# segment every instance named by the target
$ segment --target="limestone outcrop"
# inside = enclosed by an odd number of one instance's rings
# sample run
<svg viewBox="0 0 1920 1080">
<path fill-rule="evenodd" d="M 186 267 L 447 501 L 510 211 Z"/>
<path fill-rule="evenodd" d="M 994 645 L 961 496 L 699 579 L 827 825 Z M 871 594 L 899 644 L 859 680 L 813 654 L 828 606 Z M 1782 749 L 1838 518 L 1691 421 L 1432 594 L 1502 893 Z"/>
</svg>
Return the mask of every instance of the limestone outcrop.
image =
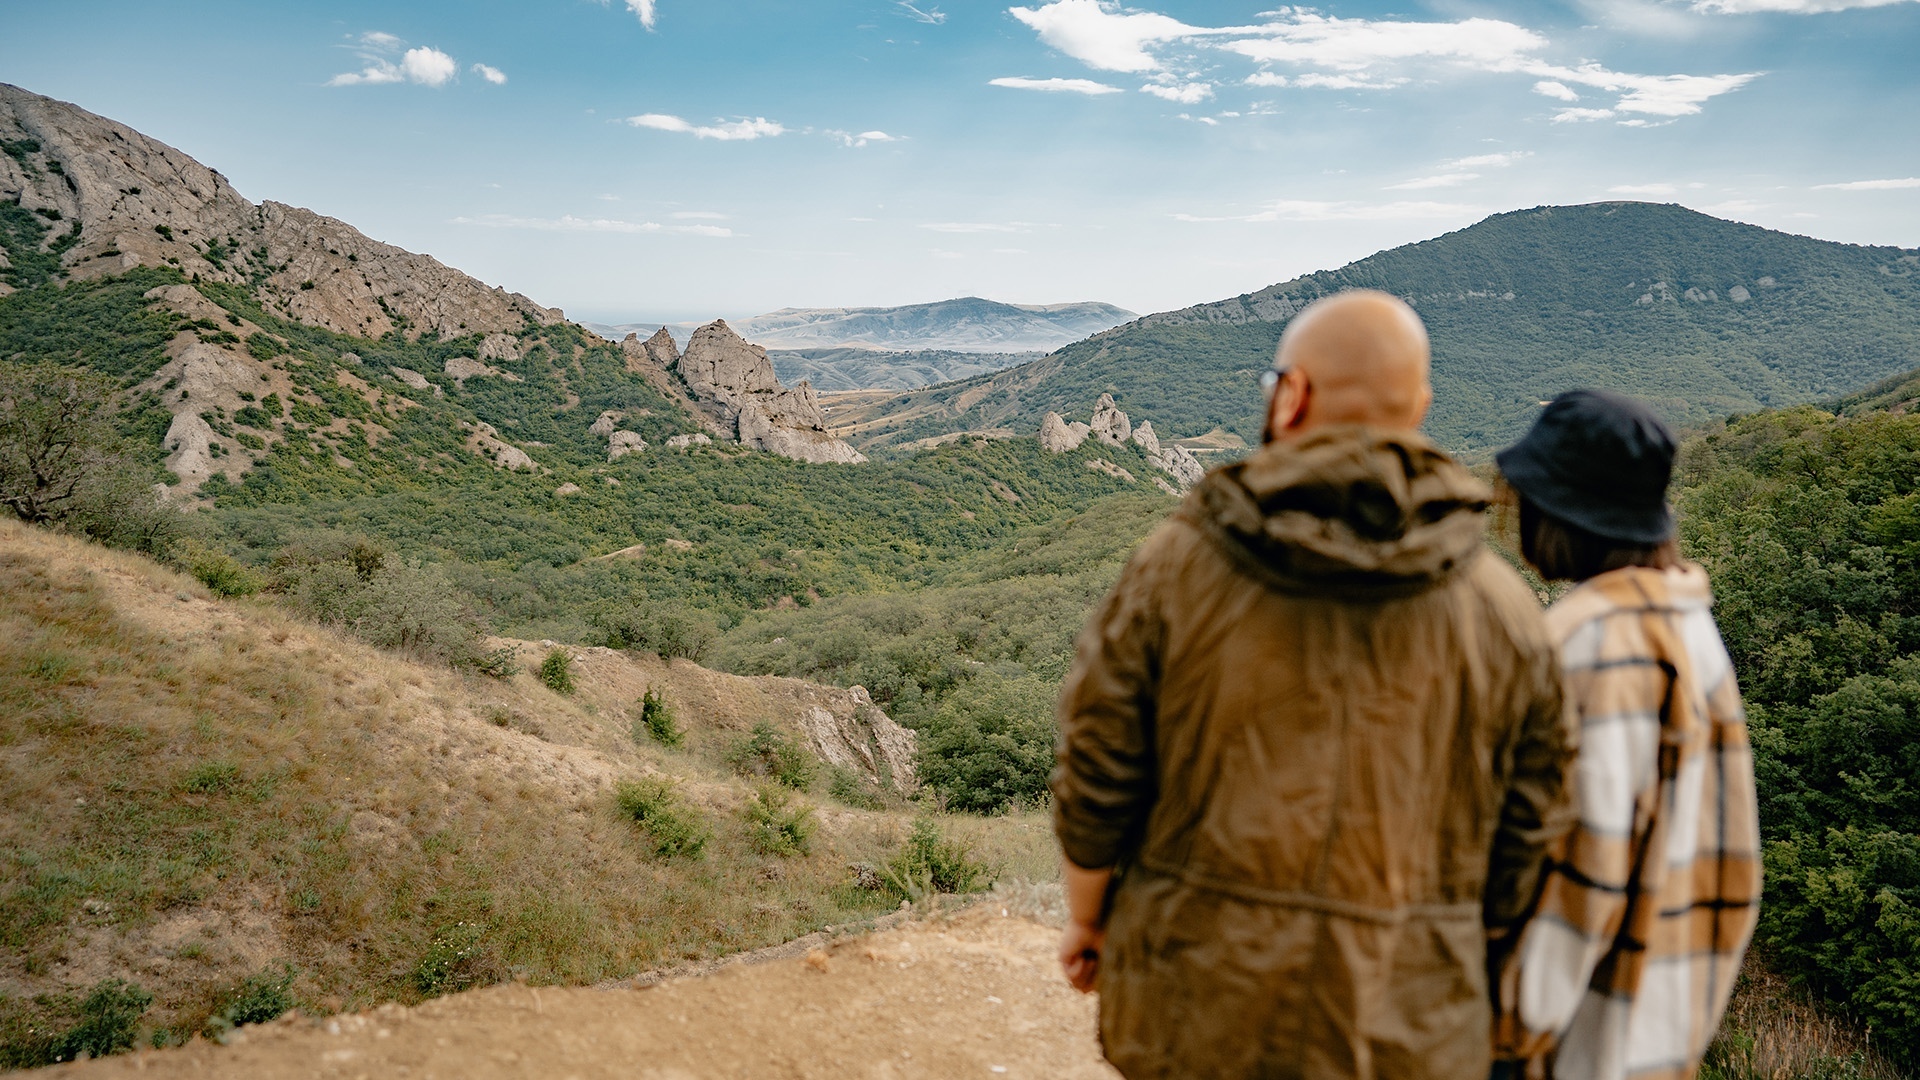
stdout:
<svg viewBox="0 0 1920 1080">
<path fill-rule="evenodd" d="M 61 266 L 75 280 L 116 273 L 138 266 L 176 265 L 186 275 L 244 286 L 271 312 L 338 332 L 377 337 L 399 327 L 412 337 L 433 330 L 448 338 L 478 332 L 511 337 L 529 325 L 561 322 L 563 313 L 478 281 L 431 258 L 372 240 L 341 221 L 277 202 L 254 204 L 237 193 L 223 176 L 179 150 L 75 106 L 0 83 L 0 136 L 23 153 L 0 155 L 0 197 L 78 231 L 78 241 L 62 255 Z"/>
<path fill-rule="evenodd" d="M 811 687 L 815 701 L 805 706 L 797 718 L 815 754 L 832 765 L 855 770 L 903 793 L 912 791 L 917 784 L 913 761 L 917 745 L 914 733 L 898 724 L 873 702 L 864 687 L 856 686 L 840 691 L 825 687 Z"/>
<path fill-rule="evenodd" d="M 478 377 L 497 377 L 509 382 L 519 383 L 524 381 L 520 376 L 498 369 L 469 357 L 455 357 L 447 359 L 443 367 L 444 373 L 455 380 L 463 388 L 467 379 Z"/>
<path fill-rule="evenodd" d="M 693 433 L 671 436 L 666 441 L 666 446 L 671 449 L 683 451 L 693 446 L 701 446 L 710 445 L 713 441 L 706 433 Z"/>
<path fill-rule="evenodd" d="M 538 466 L 525 451 L 501 439 L 497 430 L 490 424 L 480 422 L 463 424 L 469 432 L 466 444 L 471 452 L 486 459 L 497 468 L 509 471 L 534 471 Z"/>
<path fill-rule="evenodd" d="M 779 384 L 766 351 L 743 340 L 721 319 L 697 329 L 673 367 L 693 399 L 711 417 L 731 426 L 741 444 L 802 461 L 859 463 L 866 457 L 826 431 L 826 418 L 811 384 L 805 380 L 790 389 Z"/>
<path fill-rule="evenodd" d="M 689 394 L 687 387 L 675 372 L 680 358 L 680 352 L 672 335 L 664 326 L 644 341 L 634 333 L 628 333 L 620 345 L 627 372 L 640 375 L 666 397 L 679 404 L 704 425 L 709 436 L 724 439 L 732 439 L 735 427 L 719 411 L 705 408 Z"/>
<path fill-rule="evenodd" d="M 1069 423 L 1057 412 L 1049 412 L 1044 415 L 1038 438 L 1044 450 L 1055 453 L 1067 452 L 1077 448 L 1085 441 L 1091 430 L 1089 425 L 1078 422 Z"/>
<path fill-rule="evenodd" d="M 1162 445 L 1150 421 L 1142 421 L 1136 428 L 1126 413 L 1119 408 L 1110 394 L 1102 394 L 1095 405 L 1090 423 L 1068 422 L 1057 412 L 1045 413 L 1040 427 L 1039 440 L 1042 448 L 1052 453 L 1063 453 L 1079 448 L 1090 436 L 1108 445 L 1118 446 L 1131 442 L 1139 446 L 1151 464 L 1169 476 L 1180 491 L 1188 489 L 1205 475 L 1207 469 L 1190 449 L 1177 445 Z M 1089 463 L 1090 468 L 1133 482 L 1132 475 L 1111 462 L 1100 459 Z M 1168 485 L 1156 478 L 1163 489 Z"/>
<path fill-rule="evenodd" d="M 648 444 L 636 432 L 621 430 L 610 432 L 608 456 L 609 462 L 616 461 L 630 454 L 642 452 L 648 448 Z"/>
<path fill-rule="evenodd" d="M 1092 436 L 1111 445 L 1124 445 L 1132 437 L 1132 425 L 1127 414 L 1119 410 L 1111 394 L 1102 394 L 1095 406 L 1089 426 Z"/>
</svg>

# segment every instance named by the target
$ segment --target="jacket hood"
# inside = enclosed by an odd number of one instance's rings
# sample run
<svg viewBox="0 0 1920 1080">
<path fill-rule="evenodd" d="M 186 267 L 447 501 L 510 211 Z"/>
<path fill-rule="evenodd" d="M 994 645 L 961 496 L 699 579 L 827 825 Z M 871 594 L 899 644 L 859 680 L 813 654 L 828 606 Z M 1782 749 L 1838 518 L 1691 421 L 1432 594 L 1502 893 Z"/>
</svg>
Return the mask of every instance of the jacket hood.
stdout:
<svg viewBox="0 0 1920 1080">
<path fill-rule="evenodd" d="M 1492 491 L 1421 434 L 1353 426 L 1338 426 L 1317 431 L 1293 442 L 1270 444 L 1246 459 L 1214 470 L 1191 493 L 1181 512 L 1253 575 L 1287 592 L 1401 595 L 1422 591 L 1450 575 L 1483 548 L 1483 516 Z"/>
</svg>

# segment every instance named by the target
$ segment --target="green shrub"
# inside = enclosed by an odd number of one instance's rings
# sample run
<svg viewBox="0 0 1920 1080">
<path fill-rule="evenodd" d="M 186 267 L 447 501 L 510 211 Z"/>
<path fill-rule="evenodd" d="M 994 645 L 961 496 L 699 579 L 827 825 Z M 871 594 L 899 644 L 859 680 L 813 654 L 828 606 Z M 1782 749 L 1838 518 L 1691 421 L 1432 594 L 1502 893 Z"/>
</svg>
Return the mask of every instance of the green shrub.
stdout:
<svg viewBox="0 0 1920 1080">
<path fill-rule="evenodd" d="M 267 583 L 263 576 L 242 564 L 230 554 L 211 547 L 196 539 L 186 538 L 176 548 L 175 557 L 179 565 L 216 595 L 223 597 L 247 596 L 259 592 Z"/>
<path fill-rule="evenodd" d="M 58 1033 L 43 1028 L 44 1020 L 39 1023 L 9 1023 L 0 1040 L 0 1068 L 31 1068 L 79 1059 L 81 1055 L 100 1058 L 132 1048 L 141 1019 L 154 997 L 136 985 L 117 979 L 109 979 L 97 984 L 77 1007 L 70 999 L 42 999 L 37 1003 L 75 1017 L 73 1025 Z"/>
<path fill-rule="evenodd" d="M 755 724 L 750 735 L 738 742 L 726 756 L 727 763 L 743 776 L 771 778 L 790 788 L 803 791 L 811 786 L 816 762 L 811 752 L 796 740 L 768 721 L 763 720 Z"/>
<path fill-rule="evenodd" d="M 1033 676 L 1009 679 L 990 672 L 976 676 L 954 689 L 921 727 L 916 765 L 921 782 L 944 799 L 948 810 L 985 813 L 1041 802 L 1047 797 L 1047 781 L 1053 765 L 1056 728 L 1052 714 L 1057 683 Z"/>
<path fill-rule="evenodd" d="M 750 797 L 744 809 L 750 843 L 760 853 L 784 857 L 807 854 L 815 827 L 812 808 L 796 804 L 792 792 L 777 785 L 761 785 Z"/>
<path fill-rule="evenodd" d="M 506 973 L 487 945 L 488 927 L 463 921 L 441 928 L 434 936 L 411 974 L 412 987 L 423 997 L 435 997 L 501 981 Z"/>
<path fill-rule="evenodd" d="M 266 971 L 247 978 L 223 996 L 214 1017 L 219 1026 L 228 1028 L 273 1021 L 294 1008 L 295 1004 L 291 988 L 297 972 L 289 965 L 277 972 Z"/>
<path fill-rule="evenodd" d="M 685 806 L 673 784 L 663 779 L 650 778 L 637 781 L 621 782 L 616 789 L 616 805 L 621 815 L 632 820 L 644 828 L 650 836 L 655 854 L 663 858 L 682 857 L 699 857 L 710 836 L 692 808 Z"/>
<path fill-rule="evenodd" d="M 611 648 L 652 651 L 666 658 L 683 658 L 699 663 L 719 635 L 718 625 L 711 615 L 676 604 L 664 603 L 630 603 L 608 605 L 592 615 L 590 621 L 599 632 L 599 643 Z"/>
<path fill-rule="evenodd" d="M 660 691 L 649 685 L 639 705 L 639 714 L 634 724 L 633 733 L 636 742 L 649 738 L 667 747 L 678 748 L 684 744 L 684 734 L 679 727 L 674 712 Z"/>
<path fill-rule="evenodd" d="M 972 892 L 991 885 L 994 872 L 987 864 L 974 858 L 970 847 L 960 842 L 946 840 L 934 822 L 923 819 L 915 823 L 907 841 L 882 869 L 881 876 L 886 886 L 902 899 L 918 901 L 937 893 L 954 894 Z"/>
<path fill-rule="evenodd" d="M 559 694 L 570 694 L 576 689 L 572 671 L 572 656 L 565 647 L 556 647 L 548 652 L 541 662 L 538 672 L 539 680 L 550 689 Z"/>
<path fill-rule="evenodd" d="M 473 661 L 473 667 L 481 674 L 498 679 L 508 679 L 519 673 L 521 669 L 517 661 L 518 653 L 518 646 L 508 645 L 478 656 Z"/>
<path fill-rule="evenodd" d="M 862 774 L 855 770 L 837 766 L 832 768 L 828 792 L 830 796 L 845 805 L 865 810 L 878 811 L 886 809 L 886 802 L 878 788 Z"/>
</svg>

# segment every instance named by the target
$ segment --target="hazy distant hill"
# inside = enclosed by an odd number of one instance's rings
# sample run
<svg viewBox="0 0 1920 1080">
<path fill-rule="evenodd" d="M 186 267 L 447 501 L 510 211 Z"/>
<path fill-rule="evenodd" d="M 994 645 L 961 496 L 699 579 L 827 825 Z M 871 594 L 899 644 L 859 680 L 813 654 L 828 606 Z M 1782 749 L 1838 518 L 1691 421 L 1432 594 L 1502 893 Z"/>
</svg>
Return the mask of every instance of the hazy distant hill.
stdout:
<svg viewBox="0 0 1920 1080">
<path fill-rule="evenodd" d="M 785 309 L 748 318 L 728 320 L 738 333 L 770 349 L 801 350 L 856 348 L 877 350 L 1011 353 L 1048 351 L 1127 321 L 1134 313 L 1107 303 L 1087 302 L 1046 305 L 1020 305 L 969 297 L 900 307 Z M 616 339 L 630 332 L 651 333 L 659 324 L 590 325 L 591 329 Z M 694 324 L 669 324 L 678 337 L 691 330 Z"/>
<path fill-rule="evenodd" d="M 1725 221 L 1676 206 L 1626 202 L 1540 208 L 1497 215 L 1466 229 L 1216 303 L 1148 316 L 1005 372 L 912 393 L 835 418 L 859 429 L 866 444 L 908 441 L 955 430 L 1003 427 L 1034 431 L 1046 410 L 1085 414 L 1098 394 L 1110 391 L 1134 417 L 1151 419 L 1164 436 L 1195 436 L 1220 427 L 1251 441 L 1258 433 L 1256 380 L 1292 313 L 1315 298 L 1349 287 L 1378 287 L 1409 298 L 1426 320 L 1434 339 L 1436 400 L 1428 430 L 1456 450 L 1481 451 L 1519 435 L 1543 399 L 1577 385 L 1610 387 L 1648 397 L 1669 417 L 1683 422 L 1838 396 L 1920 364 L 1920 251 L 1833 243 Z"/>
<path fill-rule="evenodd" d="M 897 352 L 848 347 L 832 349 L 769 350 L 777 377 L 788 386 L 807 378 L 822 392 L 858 390 L 909 390 L 1001 371 L 1013 366 L 1039 359 L 1045 352 L 985 353 L 927 350 Z"/>
</svg>

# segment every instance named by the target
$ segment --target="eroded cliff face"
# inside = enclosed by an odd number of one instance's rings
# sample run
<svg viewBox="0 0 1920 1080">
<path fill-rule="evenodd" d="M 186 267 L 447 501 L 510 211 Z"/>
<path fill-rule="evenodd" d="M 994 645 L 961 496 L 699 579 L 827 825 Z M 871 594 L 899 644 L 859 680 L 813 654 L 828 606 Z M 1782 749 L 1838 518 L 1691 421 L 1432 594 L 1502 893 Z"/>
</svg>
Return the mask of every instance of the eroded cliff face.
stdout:
<svg viewBox="0 0 1920 1080">
<path fill-rule="evenodd" d="M 684 353 L 677 358 L 673 369 L 702 410 L 745 445 L 802 461 L 856 463 L 866 460 L 864 456 L 826 431 L 826 418 L 811 384 L 805 380 L 790 389 L 779 384 L 765 349 L 745 341 L 721 319 L 695 330 Z"/>
<path fill-rule="evenodd" d="M 76 280 L 117 273 L 142 265 L 177 267 L 190 277 L 247 286 L 267 311 L 334 331 L 376 338 L 398 327 L 412 337 L 432 330 L 449 337 L 475 332 L 508 334 L 562 320 L 562 313 L 479 281 L 425 256 L 372 240 L 345 223 L 304 209 L 273 202 L 254 204 L 236 192 L 223 176 L 175 148 L 70 104 L 0 83 L 0 136 L 9 146 L 0 159 L 0 201 L 16 202 L 50 226 L 36 251 L 58 255 L 59 267 Z"/>
</svg>

